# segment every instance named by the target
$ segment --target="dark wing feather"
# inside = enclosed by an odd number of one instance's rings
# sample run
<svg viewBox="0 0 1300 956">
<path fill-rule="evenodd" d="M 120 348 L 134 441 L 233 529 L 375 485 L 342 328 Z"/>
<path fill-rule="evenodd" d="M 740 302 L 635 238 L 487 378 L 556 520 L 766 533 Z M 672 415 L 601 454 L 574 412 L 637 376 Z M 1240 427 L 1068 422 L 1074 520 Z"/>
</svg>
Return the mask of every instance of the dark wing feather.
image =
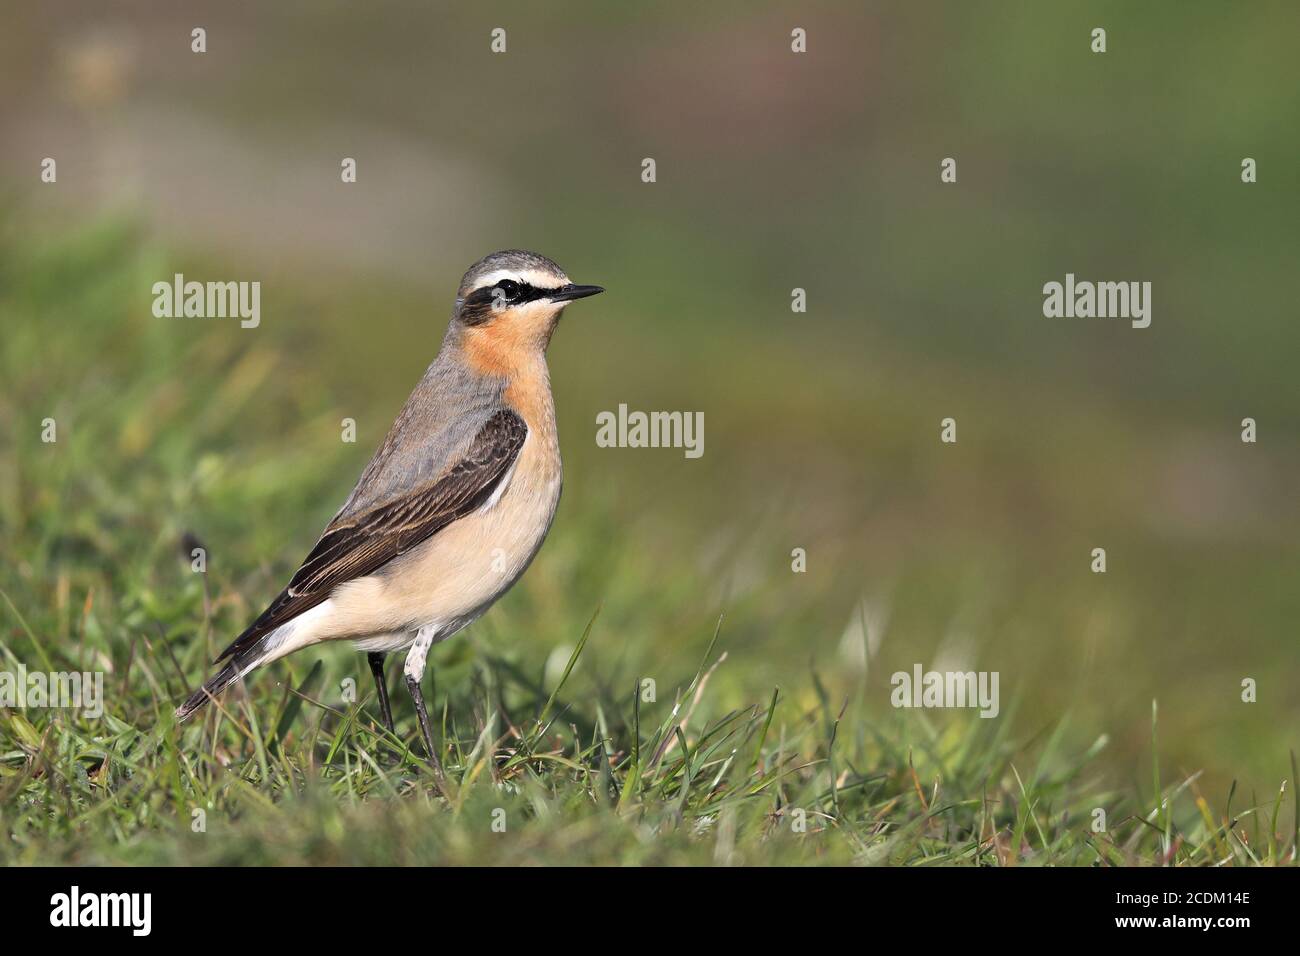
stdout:
<svg viewBox="0 0 1300 956">
<path fill-rule="evenodd" d="M 487 420 L 462 459 L 431 484 L 366 511 L 332 521 L 283 592 L 216 660 L 239 654 L 272 630 L 324 601 L 337 585 L 368 575 L 458 519 L 480 508 L 491 496 L 515 460 L 527 435 L 527 426 L 515 412 L 503 408 Z"/>
</svg>

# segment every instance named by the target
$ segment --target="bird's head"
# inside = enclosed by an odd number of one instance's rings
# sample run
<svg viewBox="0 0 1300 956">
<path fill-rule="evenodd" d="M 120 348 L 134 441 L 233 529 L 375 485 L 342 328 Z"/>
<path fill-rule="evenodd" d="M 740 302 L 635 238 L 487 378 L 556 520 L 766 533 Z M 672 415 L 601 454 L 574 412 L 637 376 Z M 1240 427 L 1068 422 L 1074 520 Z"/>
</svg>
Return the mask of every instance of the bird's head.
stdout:
<svg viewBox="0 0 1300 956">
<path fill-rule="evenodd" d="M 504 350 L 537 348 L 545 349 L 561 313 L 570 301 L 604 292 L 600 286 L 574 284 L 559 266 L 547 257 L 527 251 L 511 250 L 490 254 L 471 266 L 463 278 L 457 295 L 453 323 L 462 327 L 465 335 Z"/>
</svg>

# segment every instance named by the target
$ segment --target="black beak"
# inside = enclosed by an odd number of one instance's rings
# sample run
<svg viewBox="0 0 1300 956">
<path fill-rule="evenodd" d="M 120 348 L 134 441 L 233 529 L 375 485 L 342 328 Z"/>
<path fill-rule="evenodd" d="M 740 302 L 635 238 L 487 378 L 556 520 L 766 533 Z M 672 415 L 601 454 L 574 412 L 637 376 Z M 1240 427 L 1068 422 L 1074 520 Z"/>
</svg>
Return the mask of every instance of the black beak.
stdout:
<svg viewBox="0 0 1300 956">
<path fill-rule="evenodd" d="M 606 291 L 603 287 L 592 285 L 583 285 L 569 284 L 547 293 L 547 298 L 553 302 L 561 302 L 574 300 L 595 295 Z"/>
</svg>

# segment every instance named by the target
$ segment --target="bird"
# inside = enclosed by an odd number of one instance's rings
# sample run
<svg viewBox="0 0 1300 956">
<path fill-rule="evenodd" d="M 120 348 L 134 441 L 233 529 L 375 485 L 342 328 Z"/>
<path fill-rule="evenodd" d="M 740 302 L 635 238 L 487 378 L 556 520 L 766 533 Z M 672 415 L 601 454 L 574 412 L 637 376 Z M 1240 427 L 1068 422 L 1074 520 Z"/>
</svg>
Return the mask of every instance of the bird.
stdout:
<svg viewBox="0 0 1300 956">
<path fill-rule="evenodd" d="M 539 550 L 553 522 L 562 488 L 562 467 L 546 351 L 563 311 L 573 301 L 604 292 L 601 286 L 574 284 L 553 260 L 531 251 L 507 250 L 486 255 L 463 274 L 443 343 L 351 492 L 281 593 L 214 661 L 222 667 L 174 711 L 179 722 L 185 720 L 250 671 L 324 641 L 349 640 L 367 656 L 383 721 L 390 734 L 395 731 L 383 667 L 388 653 L 406 650 L 403 672 L 430 764 L 442 776 L 421 688 L 430 648 L 474 622 L 519 580 Z"/>
</svg>

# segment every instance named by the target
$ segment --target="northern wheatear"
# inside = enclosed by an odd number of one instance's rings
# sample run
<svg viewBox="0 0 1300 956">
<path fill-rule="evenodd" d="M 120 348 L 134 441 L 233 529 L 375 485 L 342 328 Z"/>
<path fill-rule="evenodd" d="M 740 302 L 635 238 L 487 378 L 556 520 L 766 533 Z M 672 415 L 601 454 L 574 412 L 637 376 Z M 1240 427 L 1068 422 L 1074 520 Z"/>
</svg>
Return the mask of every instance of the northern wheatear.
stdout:
<svg viewBox="0 0 1300 956">
<path fill-rule="evenodd" d="M 524 573 L 550 528 L 561 492 L 561 462 L 545 352 L 562 311 L 570 301 L 605 291 L 599 286 L 575 285 L 553 261 L 535 253 L 512 250 L 490 254 L 471 267 L 462 279 L 449 327 L 440 349 L 349 496 L 282 593 L 216 660 L 226 664 L 176 711 L 184 720 L 213 696 L 255 668 L 322 641 L 348 639 L 367 652 L 385 725 L 394 728 L 382 667 L 386 653 L 408 648 L 404 671 L 429 757 L 438 765 L 420 685 L 430 647 L 478 619 Z"/>
</svg>

